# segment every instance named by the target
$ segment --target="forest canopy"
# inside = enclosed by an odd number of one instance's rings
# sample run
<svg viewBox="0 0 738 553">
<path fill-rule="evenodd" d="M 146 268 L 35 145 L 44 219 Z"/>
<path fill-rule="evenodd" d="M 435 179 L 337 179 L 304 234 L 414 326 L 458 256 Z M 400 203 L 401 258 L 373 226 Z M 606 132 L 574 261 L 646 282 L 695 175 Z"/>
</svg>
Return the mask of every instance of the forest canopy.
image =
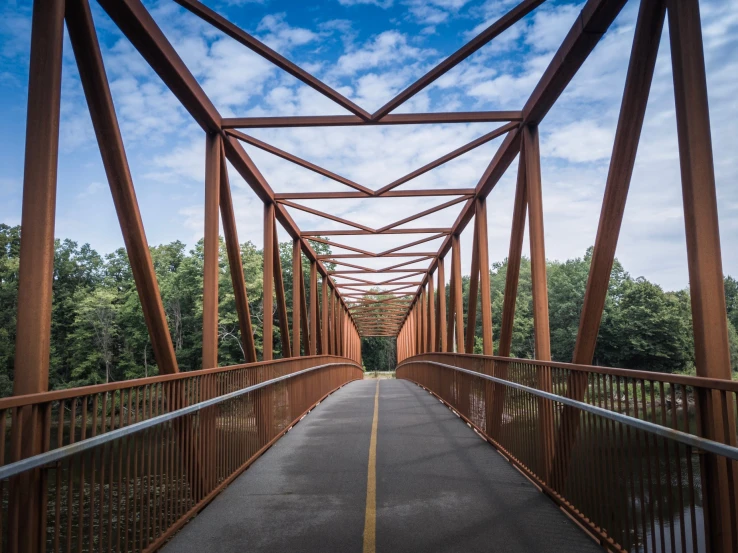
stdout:
<svg viewBox="0 0 738 553">
<path fill-rule="evenodd" d="M 88 246 L 66 239 L 55 242 L 51 345 L 50 388 L 55 389 L 124 380 L 158 374 L 125 248 L 103 255 Z M 594 362 L 601 365 L 666 372 L 692 372 L 694 355 L 689 290 L 667 291 L 642 277 L 632 278 L 616 259 L 613 269 Z M 203 254 L 202 240 L 191 249 L 179 241 L 150 248 L 180 370 L 187 371 L 201 368 L 202 274 Z M 547 262 L 552 356 L 557 361 L 571 361 L 590 263 L 591 249 L 581 258 Z M 0 397 L 12 394 L 20 236 L 20 227 L 0 224 Z M 219 365 L 244 363 L 232 286 L 223 243 L 221 247 L 219 294 Z M 530 262 L 523 258 L 515 315 L 512 354 L 518 357 L 534 357 Z M 240 245 L 258 357 L 261 357 L 263 308 L 262 251 L 249 241 Z M 396 354 L 393 340 L 367 337 L 362 346 L 365 368 L 383 370 L 392 369 Z M 733 370 L 738 362 L 738 281 L 727 275 L 725 282 Z M 500 328 L 507 263 L 503 260 L 490 268 L 493 332 Z M 280 250 L 287 303 L 291 307 L 292 287 L 292 243 L 281 243 Z M 275 311 L 274 350 L 276 359 L 281 356 L 278 326 Z M 329 253 L 329 245 L 314 243 L 317 253 Z M 463 277 L 464 302 L 468 303 L 468 277 Z M 309 273 L 307 260 L 303 258 L 305 278 Z M 481 337 L 473 352 L 481 354 Z M 478 318 L 477 337 L 481 332 L 481 323 Z"/>
</svg>

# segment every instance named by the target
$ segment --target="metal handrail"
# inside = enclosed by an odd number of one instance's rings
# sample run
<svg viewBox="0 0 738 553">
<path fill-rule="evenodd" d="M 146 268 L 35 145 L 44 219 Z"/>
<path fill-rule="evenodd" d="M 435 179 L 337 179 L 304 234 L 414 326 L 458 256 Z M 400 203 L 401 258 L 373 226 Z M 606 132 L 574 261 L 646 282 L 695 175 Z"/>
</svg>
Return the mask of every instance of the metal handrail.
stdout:
<svg viewBox="0 0 738 553">
<path fill-rule="evenodd" d="M 4 480 L 25 472 L 66 458 L 157 425 L 247 394 L 285 380 L 320 369 L 335 366 L 353 366 L 361 370 L 358 364 L 351 362 L 342 362 L 340 363 L 330 363 L 316 366 L 285 375 L 188 406 L 96 436 L 18 461 L 0 467 L 0 480 Z"/>
<path fill-rule="evenodd" d="M 661 382 L 673 384 L 679 384 L 696 388 L 713 389 L 738 393 L 738 381 L 681 374 L 666 373 L 635 369 L 569 363 L 558 361 L 546 361 L 534 359 L 477 354 L 465 354 L 453 352 L 424 352 L 414 357 L 421 357 L 426 355 L 439 356 L 458 357 L 469 359 L 487 360 L 503 363 L 518 363 L 537 366 L 563 369 L 578 373 L 592 373 Z"/>
<path fill-rule="evenodd" d="M 407 361 L 398 365 L 397 369 L 410 364 L 429 364 L 461 372 L 515 389 L 586 411 L 593 414 L 666 438 L 715 454 L 738 461 L 738 447 L 732 446 L 676 430 L 653 423 L 562 396 L 533 388 L 507 380 L 447 364 L 431 361 Z"/>
</svg>

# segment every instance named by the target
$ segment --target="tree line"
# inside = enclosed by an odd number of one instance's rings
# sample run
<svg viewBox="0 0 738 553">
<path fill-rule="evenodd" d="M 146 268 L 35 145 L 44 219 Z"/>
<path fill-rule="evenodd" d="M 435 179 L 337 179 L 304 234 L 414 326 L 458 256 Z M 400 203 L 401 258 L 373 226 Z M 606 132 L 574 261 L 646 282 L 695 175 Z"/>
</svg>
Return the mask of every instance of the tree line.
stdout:
<svg viewBox="0 0 738 553">
<path fill-rule="evenodd" d="M 88 245 L 66 239 L 55 242 L 51 340 L 50 387 L 56 389 L 137 378 L 158 374 L 125 248 L 102 256 Z M 689 290 L 667 291 L 643 278 L 632 278 L 616 260 L 613 269 L 594 362 L 601 365 L 668 372 L 691 372 L 694 361 Z M 203 258 L 202 240 L 189 250 L 180 240 L 150 249 L 180 371 L 201 369 L 202 280 Z M 548 262 L 549 303 L 552 357 L 560 361 L 571 361 L 590 263 L 591 250 L 583 258 Z M 0 397 L 12 394 L 20 237 L 21 227 L 0 224 Z M 219 365 L 243 363 L 244 358 L 225 248 L 221 243 L 219 294 Z M 263 339 L 263 252 L 249 241 L 240 245 L 257 352 L 260 358 Z M 518 357 L 534 357 L 531 280 L 529 259 L 522 259 L 511 354 Z M 363 362 L 368 369 L 392 370 L 397 353 L 393 339 L 369 338 L 363 341 Z M 725 281 L 733 370 L 738 363 L 738 281 L 728 276 Z M 507 263 L 495 263 L 490 270 L 493 323 L 495 331 L 500 328 Z M 292 243 L 279 244 L 287 306 L 292 306 Z M 275 358 L 282 356 L 276 311 L 269 315 L 275 318 L 273 341 Z M 303 257 L 303 274 L 309 295 L 309 262 Z M 469 277 L 463 277 L 464 302 L 468 304 Z M 330 253 L 329 245 L 314 243 L 317 253 Z M 481 335 L 481 320 L 477 320 L 477 336 Z M 474 353 L 481 353 L 480 337 Z"/>
</svg>

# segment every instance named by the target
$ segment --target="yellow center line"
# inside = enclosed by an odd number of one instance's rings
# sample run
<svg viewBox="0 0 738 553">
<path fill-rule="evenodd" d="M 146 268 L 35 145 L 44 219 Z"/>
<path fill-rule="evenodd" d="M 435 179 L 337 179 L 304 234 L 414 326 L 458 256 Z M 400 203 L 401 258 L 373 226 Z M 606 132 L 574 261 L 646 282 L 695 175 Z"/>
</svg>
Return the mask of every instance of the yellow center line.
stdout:
<svg viewBox="0 0 738 553">
<path fill-rule="evenodd" d="M 363 547 L 363 553 L 375 553 L 376 549 L 376 454 L 378 419 L 379 379 L 378 378 L 376 388 L 374 404 L 374 410 L 369 450 L 365 520 Z"/>
</svg>

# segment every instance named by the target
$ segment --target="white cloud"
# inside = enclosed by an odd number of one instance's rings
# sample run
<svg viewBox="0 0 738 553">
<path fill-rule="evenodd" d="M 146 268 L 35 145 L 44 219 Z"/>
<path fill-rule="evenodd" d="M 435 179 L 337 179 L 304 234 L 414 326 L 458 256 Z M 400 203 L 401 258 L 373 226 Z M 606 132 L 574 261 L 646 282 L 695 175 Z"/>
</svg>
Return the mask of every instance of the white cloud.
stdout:
<svg viewBox="0 0 738 553">
<path fill-rule="evenodd" d="M 407 38 L 404 34 L 392 30 L 383 32 L 359 49 L 340 56 L 332 72 L 337 75 L 354 75 L 361 71 L 399 64 L 408 60 L 418 60 L 426 57 L 431 54 L 432 50 L 423 49 L 409 45 Z"/>
<path fill-rule="evenodd" d="M 542 155 L 554 157 L 575 163 L 597 161 L 610 158 L 614 136 L 611 129 L 600 127 L 597 122 L 592 120 L 580 120 L 553 130 L 542 143 L 541 150 Z"/>
<path fill-rule="evenodd" d="M 381 8 L 386 9 L 393 5 L 393 0 L 338 0 L 339 4 L 345 6 L 368 5 L 372 5 L 377 6 Z"/>
<path fill-rule="evenodd" d="M 286 13 L 266 15 L 258 25 L 257 30 L 263 34 L 262 38 L 265 43 L 277 51 L 289 51 L 290 49 L 310 43 L 318 39 L 318 35 L 310 30 L 303 28 L 290 26 L 286 21 Z"/>
</svg>

